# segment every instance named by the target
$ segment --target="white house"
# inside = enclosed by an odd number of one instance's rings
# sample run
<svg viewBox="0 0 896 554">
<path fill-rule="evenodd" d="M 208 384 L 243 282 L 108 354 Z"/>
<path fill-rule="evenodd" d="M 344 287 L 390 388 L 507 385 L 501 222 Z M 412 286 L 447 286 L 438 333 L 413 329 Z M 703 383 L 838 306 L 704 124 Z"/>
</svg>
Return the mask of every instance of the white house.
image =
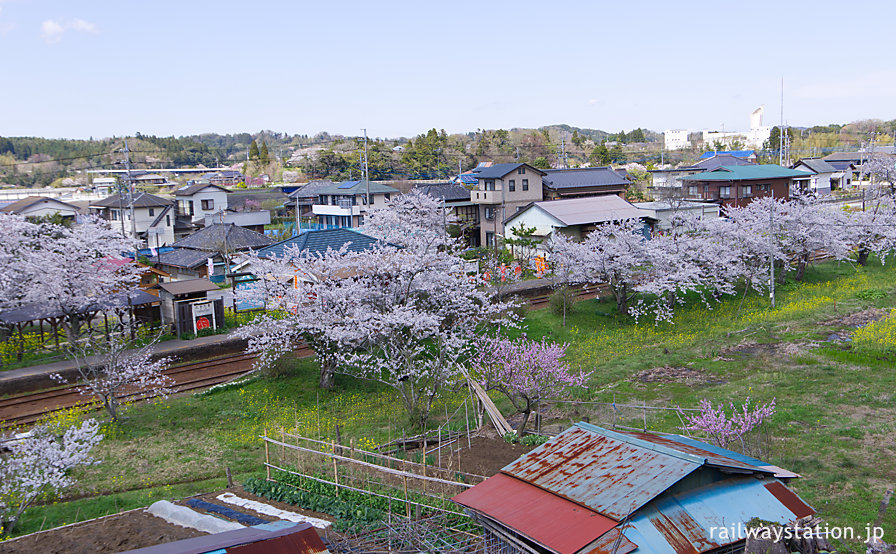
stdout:
<svg viewBox="0 0 896 554">
<path fill-rule="evenodd" d="M 826 161 L 818 158 L 805 158 L 800 160 L 795 164 L 791 166 L 791 169 L 805 173 L 807 177 L 798 177 L 794 178 L 794 185 L 804 192 L 820 195 L 826 195 L 830 194 L 834 184 L 838 188 L 843 188 L 841 182 L 844 176 L 843 172 L 838 171 L 837 168 Z"/>
<path fill-rule="evenodd" d="M 656 222 L 654 228 L 660 230 L 670 229 L 672 218 L 676 215 L 694 216 L 700 218 L 710 219 L 720 217 L 720 212 L 719 205 L 714 203 L 706 203 L 690 201 L 676 200 L 669 201 L 659 201 L 635 203 L 633 205 L 639 209 L 647 212 L 649 217 L 653 218 Z"/>
<path fill-rule="evenodd" d="M 65 218 L 73 219 L 80 210 L 77 206 L 70 204 L 54 198 L 39 196 L 29 196 L 0 208 L 0 212 L 8 213 L 37 218 L 51 216 L 58 214 Z"/>
<path fill-rule="evenodd" d="M 364 215 L 368 208 L 367 201 L 368 184 L 364 181 L 346 181 L 322 189 L 317 192 L 317 197 L 312 206 L 312 213 L 317 217 L 318 223 L 322 228 L 357 228 L 363 224 Z M 394 196 L 400 194 L 400 190 L 375 182 L 369 182 L 370 205 L 375 208 L 386 207 L 386 203 Z"/>
<path fill-rule="evenodd" d="M 221 186 L 205 182 L 199 182 L 179 189 L 173 192 L 178 204 L 179 214 L 190 218 L 191 223 L 197 223 L 209 216 L 227 209 L 228 205 L 227 195 L 231 192 Z"/>
<path fill-rule="evenodd" d="M 174 202 L 148 193 L 138 192 L 133 197 L 133 201 L 129 203 L 127 195 L 114 195 L 90 204 L 89 209 L 94 213 L 111 222 L 113 226 L 121 225 L 124 234 L 139 239 L 148 247 L 157 247 L 171 245 L 175 240 L 174 230 L 175 220 Z"/>
</svg>

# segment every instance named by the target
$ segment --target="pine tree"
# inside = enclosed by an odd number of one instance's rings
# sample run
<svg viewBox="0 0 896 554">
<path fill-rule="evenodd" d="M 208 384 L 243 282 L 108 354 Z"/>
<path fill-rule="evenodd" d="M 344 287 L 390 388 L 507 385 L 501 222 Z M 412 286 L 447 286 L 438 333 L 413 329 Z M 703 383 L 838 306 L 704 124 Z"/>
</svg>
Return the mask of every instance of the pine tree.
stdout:
<svg viewBox="0 0 896 554">
<path fill-rule="evenodd" d="M 259 158 L 260 154 L 258 146 L 255 140 L 252 141 L 249 148 L 249 158 L 252 160 L 256 160 Z"/>
<path fill-rule="evenodd" d="M 263 141 L 262 144 L 259 155 L 258 156 L 260 163 L 264 165 L 268 164 L 270 160 L 269 155 L 269 151 L 265 141 Z"/>
</svg>

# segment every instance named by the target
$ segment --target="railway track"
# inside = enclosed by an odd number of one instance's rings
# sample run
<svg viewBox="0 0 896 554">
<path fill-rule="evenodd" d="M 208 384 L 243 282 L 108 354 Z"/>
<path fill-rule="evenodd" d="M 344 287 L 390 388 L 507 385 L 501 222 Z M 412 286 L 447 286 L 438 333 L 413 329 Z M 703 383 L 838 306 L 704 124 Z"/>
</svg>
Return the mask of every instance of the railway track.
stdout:
<svg viewBox="0 0 896 554">
<path fill-rule="evenodd" d="M 80 385 L 72 384 L 49 390 L 23 394 L 0 399 L 0 429 L 15 428 L 32 424 L 53 411 L 71 408 L 78 405 L 92 403 L 96 398 L 79 393 Z M 169 367 L 163 372 L 174 380 L 169 389 L 175 393 L 188 392 L 227 382 L 246 374 L 251 370 L 255 355 L 243 353 Z M 143 390 L 135 390 L 123 395 L 124 400 L 136 400 L 149 398 L 155 395 Z M 313 350 L 304 346 L 295 351 L 297 356 L 304 357 L 313 355 Z"/>
<path fill-rule="evenodd" d="M 583 300 L 596 298 L 603 294 L 609 294 L 610 291 L 606 285 L 591 285 L 586 287 L 574 287 L 575 300 Z M 546 307 L 549 303 L 552 292 L 526 298 L 531 308 L 538 309 Z"/>
</svg>

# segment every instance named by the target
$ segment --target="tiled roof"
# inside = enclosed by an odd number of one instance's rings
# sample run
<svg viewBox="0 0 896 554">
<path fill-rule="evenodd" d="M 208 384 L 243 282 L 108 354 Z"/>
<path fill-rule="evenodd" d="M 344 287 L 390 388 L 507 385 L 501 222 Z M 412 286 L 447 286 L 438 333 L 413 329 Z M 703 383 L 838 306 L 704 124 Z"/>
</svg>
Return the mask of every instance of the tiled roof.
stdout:
<svg viewBox="0 0 896 554">
<path fill-rule="evenodd" d="M 485 167 L 478 167 L 473 170 L 473 172 L 478 179 L 498 179 L 516 170 L 522 166 L 526 166 L 528 170 L 544 176 L 544 172 L 524 163 L 500 163 Z"/>
<path fill-rule="evenodd" d="M 8 213 L 18 213 L 39 203 L 44 202 L 51 202 L 61 204 L 70 208 L 74 211 L 81 211 L 78 207 L 54 198 L 52 198 L 41 196 L 29 196 L 4 206 L 0 211 Z"/>
<path fill-rule="evenodd" d="M 215 188 L 221 190 L 225 192 L 230 193 L 231 191 L 220 186 L 209 183 L 196 183 L 186 187 L 181 188 L 177 190 L 172 193 L 176 196 L 191 196 L 194 194 L 207 188 Z"/>
<path fill-rule="evenodd" d="M 143 192 L 139 192 L 134 195 L 133 204 L 135 208 L 168 206 L 174 201 Z M 119 201 L 119 193 L 90 204 L 91 207 L 119 208 L 119 206 L 130 207 L 125 194 Z"/>
<path fill-rule="evenodd" d="M 801 160 L 792 167 L 795 169 L 802 164 L 816 174 L 823 173 L 833 173 L 839 170 L 838 169 L 823 159 L 815 158 L 806 158 Z"/>
<path fill-rule="evenodd" d="M 559 200 L 535 202 L 528 207 L 507 218 L 505 224 L 530 209 L 538 209 L 542 210 L 566 226 L 634 219 L 653 215 L 640 209 L 625 200 L 614 194 L 609 195 Z"/>
<path fill-rule="evenodd" d="M 625 186 L 631 183 L 611 168 L 606 167 L 546 170 L 542 181 L 546 187 L 557 190 L 562 189 L 599 186 Z"/>
<path fill-rule="evenodd" d="M 297 249 L 310 255 L 323 255 L 329 250 L 337 251 L 347 244 L 349 252 L 361 252 L 371 249 L 381 242 L 377 239 L 348 229 L 338 228 L 337 229 L 317 230 L 306 231 L 297 236 L 257 250 L 258 257 L 277 258 L 282 257 L 288 249 Z"/>
<path fill-rule="evenodd" d="M 217 252 L 226 244 L 227 249 L 233 251 L 262 248 L 271 245 L 274 241 L 262 234 L 230 223 L 231 224 L 215 224 L 207 226 L 176 242 L 173 246 L 178 247 Z"/>
<path fill-rule="evenodd" d="M 453 201 L 470 200 L 470 190 L 459 184 L 455 183 L 441 183 L 439 184 L 426 184 L 416 185 L 415 188 L 424 194 L 439 200 L 443 199 L 447 202 Z"/>
<path fill-rule="evenodd" d="M 188 248 L 175 248 L 174 250 L 160 254 L 156 256 L 149 257 L 150 263 L 166 265 L 188 269 L 192 269 L 204 265 L 209 257 L 214 257 L 216 254 L 205 251 Z"/>
<path fill-rule="evenodd" d="M 756 165 L 746 159 L 728 154 L 720 154 L 707 158 L 703 158 L 691 167 L 706 170 L 713 170 L 725 166 L 752 165 Z"/>
<path fill-rule="evenodd" d="M 293 199 L 302 198 L 316 197 L 322 190 L 327 189 L 335 185 L 334 181 L 326 180 L 320 180 L 318 181 L 312 181 L 298 188 L 289 194 L 288 197 Z"/>
<path fill-rule="evenodd" d="M 724 166 L 712 171 L 708 171 L 692 175 L 681 177 L 682 181 L 719 181 L 724 182 L 731 181 L 754 180 L 796 177 L 805 176 L 805 173 L 786 168 L 773 164 L 767 164 L 763 165 Z"/>
<path fill-rule="evenodd" d="M 345 195 L 351 195 L 366 194 L 367 190 L 367 184 L 363 181 L 345 181 L 319 190 L 317 194 L 326 195 L 330 194 Z M 382 194 L 384 193 L 397 194 L 401 192 L 397 189 L 372 181 L 369 184 L 369 190 L 371 194 Z"/>
</svg>

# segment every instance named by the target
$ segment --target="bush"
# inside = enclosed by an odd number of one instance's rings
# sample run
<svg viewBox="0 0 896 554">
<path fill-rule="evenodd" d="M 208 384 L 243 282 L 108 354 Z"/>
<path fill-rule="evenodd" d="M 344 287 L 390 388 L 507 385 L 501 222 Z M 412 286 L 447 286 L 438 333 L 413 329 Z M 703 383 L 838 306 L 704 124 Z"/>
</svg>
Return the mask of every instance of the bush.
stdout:
<svg viewBox="0 0 896 554">
<path fill-rule="evenodd" d="M 564 301 L 565 303 L 565 310 L 567 315 L 573 312 L 576 301 L 575 291 L 571 287 L 564 286 L 553 293 L 549 299 L 549 306 L 552 313 L 558 317 L 562 317 L 564 312 Z"/>
<path fill-rule="evenodd" d="M 860 291 L 855 295 L 858 299 L 869 301 L 873 301 L 886 299 L 889 295 L 886 291 L 879 289 L 870 289 L 866 290 Z"/>
<path fill-rule="evenodd" d="M 520 444 L 526 446 L 538 446 L 548 441 L 550 437 L 544 435 L 532 434 L 527 434 L 520 438 L 518 434 L 514 432 L 508 432 L 503 437 L 506 442 L 512 444 Z"/>
</svg>

